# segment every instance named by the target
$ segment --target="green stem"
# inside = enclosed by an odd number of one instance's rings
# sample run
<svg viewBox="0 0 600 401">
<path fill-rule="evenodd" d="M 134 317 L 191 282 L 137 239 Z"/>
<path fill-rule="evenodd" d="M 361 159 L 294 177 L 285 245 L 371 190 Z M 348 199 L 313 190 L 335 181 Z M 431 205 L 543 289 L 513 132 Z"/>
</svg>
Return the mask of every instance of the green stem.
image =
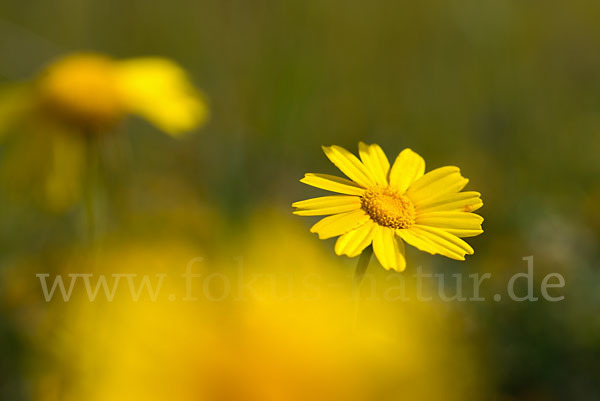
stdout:
<svg viewBox="0 0 600 401">
<path fill-rule="evenodd" d="M 96 230 L 95 191 L 97 167 L 96 152 L 92 136 L 88 133 L 84 133 L 85 138 L 86 154 L 84 184 L 84 206 L 88 241 L 93 244 L 95 238 Z"/>
</svg>

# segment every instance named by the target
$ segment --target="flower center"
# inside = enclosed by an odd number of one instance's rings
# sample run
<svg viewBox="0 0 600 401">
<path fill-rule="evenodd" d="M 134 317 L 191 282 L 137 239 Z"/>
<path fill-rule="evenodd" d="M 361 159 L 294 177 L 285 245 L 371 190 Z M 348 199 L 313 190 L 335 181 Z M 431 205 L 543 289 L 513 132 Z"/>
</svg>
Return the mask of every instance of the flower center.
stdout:
<svg viewBox="0 0 600 401">
<path fill-rule="evenodd" d="M 402 229 L 407 228 L 415 223 L 415 213 L 414 206 L 410 199 L 388 188 L 380 188 L 376 187 L 368 190 L 361 196 L 361 206 L 364 211 L 368 213 L 371 218 L 380 225 L 397 229 Z"/>
<path fill-rule="evenodd" d="M 50 116 L 59 118 L 65 122 L 74 124 L 86 130 L 100 130 L 108 128 L 118 121 L 122 115 L 124 110 L 122 96 L 119 90 L 113 61 L 100 55 L 90 54 L 76 54 L 62 59 L 49 66 L 38 82 L 38 99 L 43 109 L 48 112 Z"/>
</svg>

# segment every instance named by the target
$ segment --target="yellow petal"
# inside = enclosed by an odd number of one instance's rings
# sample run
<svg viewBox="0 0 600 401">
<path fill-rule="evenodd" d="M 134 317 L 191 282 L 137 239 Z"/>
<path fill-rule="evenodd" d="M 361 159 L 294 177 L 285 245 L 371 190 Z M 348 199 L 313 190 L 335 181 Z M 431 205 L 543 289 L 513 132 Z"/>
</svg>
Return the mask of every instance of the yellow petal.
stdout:
<svg viewBox="0 0 600 401">
<path fill-rule="evenodd" d="M 458 192 L 464 188 L 469 180 L 461 176 L 459 168 L 452 166 L 446 166 L 430 171 L 408 187 L 406 194 L 415 204 L 419 204 L 429 200 L 435 199 L 449 193 L 454 193 Z"/>
<path fill-rule="evenodd" d="M 202 96 L 192 85 L 183 69 L 175 63 L 169 60 L 161 58 L 139 58 L 117 62 L 115 70 L 121 92 L 125 103 L 129 110 L 142 116 L 162 130 L 171 135 L 178 135 L 192 130 L 202 124 L 206 120 L 208 112 L 206 104 Z"/>
<path fill-rule="evenodd" d="M 403 271 L 406 266 L 404 244 L 397 239 L 393 229 L 375 224 L 373 232 L 373 249 L 376 256 L 381 265 L 386 269 L 392 269 L 398 271 Z"/>
<path fill-rule="evenodd" d="M 360 209 L 361 205 L 360 197 L 355 196 L 335 195 L 315 198 L 293 203 L 292 206 L 302 210 L 297 210 L 292 213 L 304 216 L 312 216 L 334 214 Z"/>
<path fill-rule="evenodd" d="M 373 229 L 377 225 L 370 220 L 367 220 L 364 224 L 340 236 L 336 242 L 335 247 L 335 251 L 337 255 L 346 255 L 350 257 L 358 256 L 367 246 L 371 244 L 373 236 Z"/>
<path fill-rule="evenodd" d="M 438 249 L 435 244 L 430 241 L 425 237 L 421 235 L 416 231 L 408 229 L 399 229 L 395 231 L 399 237 L 404 241 L 422 251 L 427 252 L 433 255 L 438 254 Z M 457 255 L 458 258 L 461 255 Z"/>
<path fill-rule="evenodd" d="M 466 242 L 455 236 L 446 232 L 441 229 L 413 224 L 410 228 L 396 231 L 399 236 L 406 242 L 420 250 L 433 254 L 439 254 L 457 260 L 464 260 L 465 254 L 474 254 L 473 250 Z"/>
<path fill-rule="evenodd" d="M 343 178 L 325 174 L 319 174 L 307 173 L 304 178 L 301 179 L 300 182 L 322 189 L 343 194 L 361 196 L 365 190 L 353 182 Z"/>
<path fill-rule="evenodd" d="M 311 227 L 310 231 L 313 233 L 317 233 L 320 239 L 326 239 L 344 234 L 356 228 L 366 222 L 370 217 L 361 209 L 357 210 L 325 217 Z"/>
<path fill-rule="evenodd" d="M 374 185 L 375 181 L 371 177 L 370 173 L 360 160 L 350 152 L 339 146 L 334 145 L 329 147 L 324 146 L 322 147 L 324 152 L 331 162 L 347 176 L 356 183 L 366 188 Z"/>
<path fill-rule="evenodd" d="M 483 206 L 483 202 L 480 198 L 481 194 L 473 191 L 468 191 L 466 192 L 461 192 L 446 194 L 424 202 L 416 202 L 414 203 L 417 213 L 426 213 L 440 211 L 454 211 L 471 212 L 476 210 Z"/>
<path fill-rule="evenodd" d="M 470 237 L 478 235 L 483 232 L 481 225 L 484 219 L 480 216 L 474 213 L 458 212 L 433 212 L 429 213 L 416 215 L 416 224 L 421 225 L 440 228 L 451 234 L 461 237 Z"/>
<path fill-rule="evenodd" d="M 379 145 L 375 144 L 370 145 L 360 142 L 359 145 L 359 154 L 362 161 L 365 166 L 369 171 L 371 176 L 376 183 L 383 186 L 388 186 L 387 176 L 390 168 L 390 164 L 385 154 Z"/>
<path fill-rule="evenodd" d="M 425 169 L 425 162 L 422 157 L 407 147 L 398 155 L 391 169 L 389 178 L 390 182 L 390 186 L 402 194 L 405 192 L 412 183 L 423 176 Z"/>
</svg>

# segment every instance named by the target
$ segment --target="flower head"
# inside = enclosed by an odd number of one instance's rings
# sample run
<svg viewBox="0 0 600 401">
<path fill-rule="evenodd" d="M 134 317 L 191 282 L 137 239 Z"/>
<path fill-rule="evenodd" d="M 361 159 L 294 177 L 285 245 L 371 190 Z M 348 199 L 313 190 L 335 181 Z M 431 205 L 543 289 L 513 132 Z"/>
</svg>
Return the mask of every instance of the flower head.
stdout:
<svg viewBox="0 0 600 401">
<path fill-rule="evenodd" d="M 312 186 L 341 194 L 310 199 L 293 203 L 296 215 L 311 216 L 329 215 L 312 226 L 311 231 L 323 239 L 339 236 L 335 245 L 335 254 L 355 257 L 372 244 L 375 255 L 384 268 L 402 271 L 406 268 L 404 242 L 431 254 L 438 254 L 457 260 L 464 260 L 466 254 L 474 254 L 473 248 L 460 238 L 481 235 L 483 218 L 473 212 L 483 205 L 478 191 L 460 192 L 469 181 L 461 175 L 458 167 L 448 166 L 435 169 L 425 174 L 425 163 L 422 157 L 410 149 L 403 149 L 391 167 L 383 150 L 376 144 L 368 145 L 361 142 L 359 146 L 360 159 L 340 146 L 323 147 L 326 157 L 352 180 L 324 174 L 306 174 L 301 182 Z"/>
<path fill-rule="evenodd" d="M 42 110 L 49 116 L 70 124 L 76 125 L 84 128 L 97 130 L 109 128 L 120 119 L 125 110 L 125 106 L 119 88 L 113 61 L 104 56 L 93 54 L 87 55 L 74 55 L 63 58 L 48 66 L 39 79 L 36 86 L 37 101 Z"/>
<path fill-rule="evenodd" d="M 143 58 L 118 61 L 103 55 L 91 53 L 78 53 L 60 59 L 49 65 L 39 77 L 35 86 L 36 101 L 45 115 L 60 121 L 87 131 L 101 131 L 110 128 L 128 113 L 138 114 L 169 134 L 178 134 L 190 130 L 204 122 L 207 114 L 206 106 L 200 94 L 193 88 L 185 72 L 174 62 L 161 58 Z"/>
<path fill-rule="evenodd" d="M 102 54 L 92 53 L 74 53 L 51 62 L 33 81 L 14 85 L 0 91 L 0 141 L 8 134 L 18 132 L 2 160 L 0 183 L 6 180 L 12 190 L 29 196 L 31 187 L 35 188 L 34 197 L 42 200 L 44 205 L 55 211 L 65 210 L 81 199 L 84 181 L 92 176 L 94 159 L 102 157 L 104 146 L 112 146 L 106 137 L 98 134 L 109 131 L 121 120 L 129 115 L 138 115 L 169 135 L 178 136 L 193 130 L 205 122 L 209 111 L 202 95 L 192 84 L 187 74 L 178 64 L 165 58 L 153 57 L 116 60 Z"/>
</svg>

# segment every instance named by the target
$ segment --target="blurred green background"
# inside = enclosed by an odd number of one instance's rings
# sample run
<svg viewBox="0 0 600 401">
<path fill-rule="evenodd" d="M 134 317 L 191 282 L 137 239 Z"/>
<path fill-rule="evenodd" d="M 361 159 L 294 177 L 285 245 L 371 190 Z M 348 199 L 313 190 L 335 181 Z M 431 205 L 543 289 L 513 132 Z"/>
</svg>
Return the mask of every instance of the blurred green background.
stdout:
<svg viewBox="0 0 600 401">
<path fill-rule="evenodd" d="M 407 146 L 424 156 L 429 168 L 456 164 L 471 181 L 467 189 L 480 191 L 483 199 L 484 235 L 469 240 L 477 253 L 463 263 L 424 256 L 408 250 L 409 265 L 424 264 L 428 269 L 450 273 L 493 273 L 489 293 L 501 292 L 511 274 L 525 270 L 524 256 L 534 255 L 537 281 L 552 271 L 565 276 L 564 301 L 556 303 L 472 302 L 456 305 L 463 320 L 460 339 L 474 344 L 485 373 L 488 400 L 600 400 L 600 248 L 600 3 L 588 1 L 428 1 L 424 2 L 333 0 L 240 1 L 236 0 L 104 1 L 96 0 L 25 1 L 3 0 L 0 6 L 0 85 L 29 80 L 52 59 L 72 51 L 93 50 L 119 58 L 159 55 L 180 62 L 209 99 L 210 122 L 193 135 L 176 141 L 139 119 L 128 119 L 117 131 L 124 138 L 118 146 L 124 157 L 106 173 L 100 232 L 123 240 L 156 241 L 177 236 L 203 245 L 206 254 L 216 253 L 266 205 L 291 214 L 291 202 L 319 193 L 297 182 L 306 171 L 337 174 L 319 149 L 321 145 L 338 144 L 355 152 L 358 141 L 379 143 L 391 158 Z M 0 272 L 15 279 L 24 260 L 53 272 L 71 247 L 83 244 L 80 207 L 60 214 L 50 213 L 6 189 L 0 195 Z M 22 329 L 23 314 L 32 313 L 32 306 L 22 307 L 19 298 L 7 301 L 11 280 L 0 283 L 0 399 L 30 400 L 26 371 L 35 352 Z M 331 242 L 315 244 L 333 253 Z M 296 222 L 308 228 L 310 221 L 298 218 Z M 23 279 L 38 285 L 33 273 Z"/>
</svg>

